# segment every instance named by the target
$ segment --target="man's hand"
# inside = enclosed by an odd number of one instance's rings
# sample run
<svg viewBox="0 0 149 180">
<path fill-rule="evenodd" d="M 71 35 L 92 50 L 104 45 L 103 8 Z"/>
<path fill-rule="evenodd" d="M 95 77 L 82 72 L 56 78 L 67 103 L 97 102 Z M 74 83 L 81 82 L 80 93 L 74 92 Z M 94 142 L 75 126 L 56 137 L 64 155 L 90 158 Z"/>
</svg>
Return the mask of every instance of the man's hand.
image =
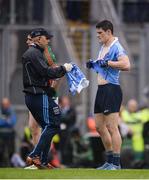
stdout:
<svg viewBox="0 0 149 180">
<path fill-rule="evenodd" d="M 101 68 L 102 67 L 103 68 L 108 67 L 108 60 L 99 60 L 98 62 Z"/>
<path fill-rule="evenodd" d="M 91 61 L 87 61 L 89 62 L 86 62 L 86 66 L 89 70 L 90 69 L 94 66 L 93 65 Z"/>
<path fill-rule="evenodd" d="M 64 66 L 67 72 L 70 72 L 71 71 L 73 67 L 71 63 L 65 63 Z"/>
</svg>

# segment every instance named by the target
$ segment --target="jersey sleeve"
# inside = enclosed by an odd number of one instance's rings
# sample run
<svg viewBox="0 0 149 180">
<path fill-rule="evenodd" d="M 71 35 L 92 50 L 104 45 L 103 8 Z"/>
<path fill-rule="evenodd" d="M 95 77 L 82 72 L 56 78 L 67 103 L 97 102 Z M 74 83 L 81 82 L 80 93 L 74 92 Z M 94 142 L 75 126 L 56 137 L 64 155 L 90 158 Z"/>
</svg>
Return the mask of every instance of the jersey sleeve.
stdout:
<svg viewBox="0 0 149 180">
<path fill-rule="evenodd" d="M 118 59 L 118 57 L 127 55 L 127 54 L 124 48 L 119 44 L 117 44 L 116 52 L 115 53 L 116 59 Z"/>
</svg>

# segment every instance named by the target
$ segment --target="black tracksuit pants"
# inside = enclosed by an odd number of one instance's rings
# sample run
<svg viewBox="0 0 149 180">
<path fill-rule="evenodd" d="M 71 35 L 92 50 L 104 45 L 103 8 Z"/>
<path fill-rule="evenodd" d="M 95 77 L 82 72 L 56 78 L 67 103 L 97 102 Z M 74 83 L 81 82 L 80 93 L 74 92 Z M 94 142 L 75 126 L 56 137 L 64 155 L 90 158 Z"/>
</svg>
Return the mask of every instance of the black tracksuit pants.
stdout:
<svg viewBox="0 0 149 180">
<path fill-rule="evenodd" d="M 31 152 L 29 156 L 31 157 L 38 156 L 41 158 L 42 163 L 46 164 L 47 162 L 48 153 L 50 148 L 51 141 L 54 135 L 58 133 L 60 128 L 60 121 L 61 115 L 59 107 L 51 97 L 49 97 L 45 94 L 35 94 L 37 95 L 31 94 L 27 94 L 26 92 L 25 98 L 25 102 L 28 108 L 32 114 L 35 119 L 42 128 L 42 133 L 38 143 L 35 147 L 33 151 Z"/>
</svg>

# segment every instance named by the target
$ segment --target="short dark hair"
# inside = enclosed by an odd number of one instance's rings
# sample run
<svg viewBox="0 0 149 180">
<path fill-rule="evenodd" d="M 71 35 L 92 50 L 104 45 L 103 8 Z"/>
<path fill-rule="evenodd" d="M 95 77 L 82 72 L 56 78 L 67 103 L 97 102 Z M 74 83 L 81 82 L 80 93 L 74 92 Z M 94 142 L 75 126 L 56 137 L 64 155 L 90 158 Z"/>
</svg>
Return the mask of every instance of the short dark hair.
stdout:
<svg viewBox="0 0 149 180">
<path fill-rule="evenodd" d="M 112 22 L 111 22 L 108 20 L 104 20 L 100 22 L 99 22 L 96 24 L 96 28 L 101 28 L 105 31 L 109 30 L 110 28 L 112 35 L 113 33 L 113 26 Z"/>
</svg>

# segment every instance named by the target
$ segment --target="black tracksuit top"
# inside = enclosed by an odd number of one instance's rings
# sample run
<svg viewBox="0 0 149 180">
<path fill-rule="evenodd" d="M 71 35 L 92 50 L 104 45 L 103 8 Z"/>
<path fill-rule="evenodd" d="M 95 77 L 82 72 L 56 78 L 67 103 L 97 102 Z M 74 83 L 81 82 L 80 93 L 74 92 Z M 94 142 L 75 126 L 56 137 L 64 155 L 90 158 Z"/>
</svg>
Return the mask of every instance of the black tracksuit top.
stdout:
<svg viewBox="0 0 149 180">
<path fill-rule="evenodd" d="M 55 68 L 50 68 L 46 63 L 43 54 L 43 50 L 42 48 L 35 44 L 34 44 L 26 50 L 22 57 L 23 71 L 23 82 L 24 90 L 22 90 L 26 93 L 37 94 L 42 94 L 46 92 L 47 89 L 49 92 L 48 79 L 54 79 L 59 78 L 65 75 L 66 71 L 66 70 L 64 66 L 60 66 Z"/>
</svg>

